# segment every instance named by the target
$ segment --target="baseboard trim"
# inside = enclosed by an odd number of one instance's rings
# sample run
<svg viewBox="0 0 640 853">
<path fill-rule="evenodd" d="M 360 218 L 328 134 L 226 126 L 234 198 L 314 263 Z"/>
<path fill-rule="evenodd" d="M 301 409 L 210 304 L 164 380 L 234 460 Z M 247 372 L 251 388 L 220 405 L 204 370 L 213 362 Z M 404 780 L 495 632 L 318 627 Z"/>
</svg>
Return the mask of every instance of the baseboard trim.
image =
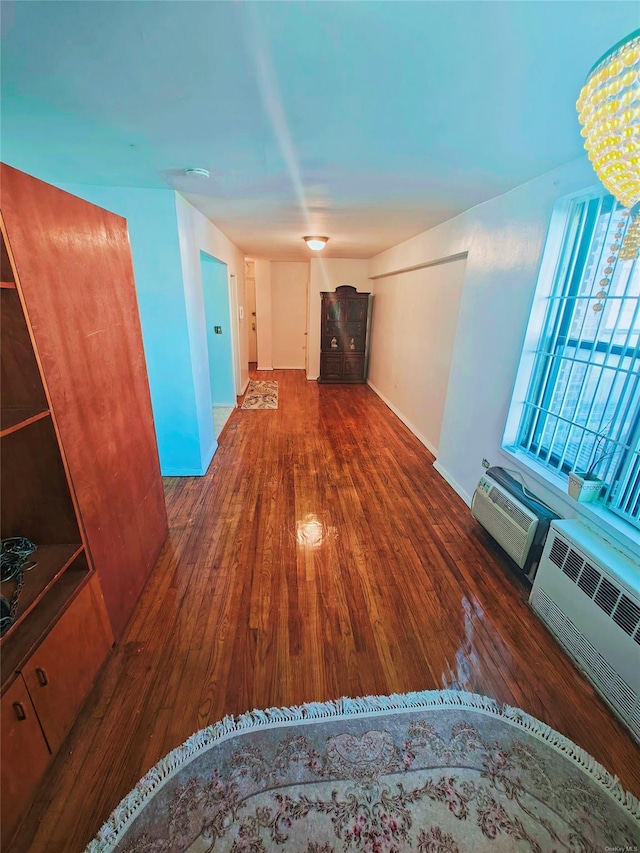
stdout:
<svg viewBox="0 0 640 853">
<path fill-rule="evenodd" d="M 195 469 L 175 468 L 170 468 L 166 469 L 161 469 L 161 477 L 198 477 L 206 475 L 206 469 L 204 472 L 201 468 Z"/>
<path fill-rule="evenodd" d="M 374 384 L 367 380 L 368 385 L 391 410 L 432 454 L 437 458 L 437 449 L 400 411 L 396 406 L 389 401 L 386 397 Z"/>
<path fill-rule="evenodd" d="M 464 501 L 470 508 L 471 505 L 471 497 L 440 464 L 435 460 L 433 467 Z"/>
</svg>

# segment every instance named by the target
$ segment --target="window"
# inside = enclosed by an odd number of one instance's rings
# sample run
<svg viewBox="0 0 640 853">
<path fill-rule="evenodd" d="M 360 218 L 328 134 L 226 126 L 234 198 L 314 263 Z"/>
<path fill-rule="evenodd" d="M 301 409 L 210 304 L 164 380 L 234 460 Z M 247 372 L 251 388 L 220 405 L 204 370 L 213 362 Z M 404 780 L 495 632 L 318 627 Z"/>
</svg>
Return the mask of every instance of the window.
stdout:
<svg viewBox="0 0 640 853">
<path fill-rule="evenodd" d="M 516 448 L 549 470 L 564 476 L 571 470 L 585 470 L 597 459 L 601 459 L 593 472 L 605 481 L 602 499 L 609 508 L 640 527 L 640 270 L 636 261 L 618 259 L 618 249 L 628 222 L 627 212 L 609 195 L 599 194 L 573 199 L 569 204 L 553 276 L 541 273 L 532 317 L 534 345 L 522 355 L 528 378 L 528 390 L 518 406 L 520 416 L 516 436 Z"/>
</svg>

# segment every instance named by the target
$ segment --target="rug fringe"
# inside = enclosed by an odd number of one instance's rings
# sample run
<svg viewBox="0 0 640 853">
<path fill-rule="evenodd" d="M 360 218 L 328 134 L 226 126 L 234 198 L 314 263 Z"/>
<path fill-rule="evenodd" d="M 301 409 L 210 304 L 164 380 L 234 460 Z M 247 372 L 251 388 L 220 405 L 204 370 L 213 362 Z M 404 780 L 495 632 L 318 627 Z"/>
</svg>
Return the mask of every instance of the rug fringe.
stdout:
<svg viewBox="0 0 640 853">
<path fill-rule="evenodd" d="M 85 853 L 109 853 L 138 812 L 163 784 L 195 756 L 228 737 L 244 731 L 291 722 L 363 715 L 420 708 L 469 708 L 499 717 L 537 737 L 575 763 L 604 789 L 635 819 L 640 820 L 640 801 L 632 794 L 624 789 L 618 778 L 610 773 L 586 751 L 541 721 L 518 709 L 482 695 L 453 690 L 433 690 L 383 696 L 346 697 L 326 702 L 314 702 L 296 706 L 249 711 L 236 717 L 228 715 L 218 722 L 198 731 L 157 763 L 139 782 L 135 789 L 124 798 L 112 813 L 95 838 L 86 848 Z"/>
</svg>

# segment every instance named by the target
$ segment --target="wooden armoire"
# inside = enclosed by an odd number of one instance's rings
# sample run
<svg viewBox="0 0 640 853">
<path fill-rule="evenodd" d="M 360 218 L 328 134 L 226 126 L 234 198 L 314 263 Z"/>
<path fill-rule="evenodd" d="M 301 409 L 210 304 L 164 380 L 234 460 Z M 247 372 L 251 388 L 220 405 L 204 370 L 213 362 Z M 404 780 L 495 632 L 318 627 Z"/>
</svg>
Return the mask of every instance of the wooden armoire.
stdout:
<svg viewBox="0 0 640 853">
<path fill-rule="evenodd" d="M 353 285 L 338 286 L 334 292 L 322 292 L 320 377 L 318 381 L 322 383 L 364 383 L 366 379 L 370 293 L 359 293 Z"/>
<path fill-rule="evenodd" d="M 167 534 L 167 519 L 154 429 L 126 220 L 0 163 L 1 256 L 0 319 L 1 380 L 0 423 L 2 491 L 0 513 L 1 537 L 26 537 L 38 547 L 30 558 L 36 565 L 23 575 L 24 585 L 16 597 L 17 577 L 2 581 L 2 598 L 16 605 L 0 641 L 2 660 L 1 732 L 2 844 L 11 837 L 41 778 L 68 733 L 113 644 L 120 637 Z"/>
</svg>

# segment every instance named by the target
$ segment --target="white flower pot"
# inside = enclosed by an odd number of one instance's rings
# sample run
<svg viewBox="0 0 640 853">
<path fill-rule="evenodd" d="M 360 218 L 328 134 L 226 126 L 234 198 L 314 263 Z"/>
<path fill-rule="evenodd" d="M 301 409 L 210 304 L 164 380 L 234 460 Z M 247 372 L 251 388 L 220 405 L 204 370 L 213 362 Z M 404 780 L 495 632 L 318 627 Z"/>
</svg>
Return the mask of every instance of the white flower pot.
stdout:
<svg viewBox="0 0 640 853">
<path fill-rule="evenodd" d="M 604 481 L 594 475 L 583 472 L 571 472 L 569 475 L 568 490 L 569 495 L 577 501 L 582 502 L 593 502 L 599 497 Z"/>
</svg>

